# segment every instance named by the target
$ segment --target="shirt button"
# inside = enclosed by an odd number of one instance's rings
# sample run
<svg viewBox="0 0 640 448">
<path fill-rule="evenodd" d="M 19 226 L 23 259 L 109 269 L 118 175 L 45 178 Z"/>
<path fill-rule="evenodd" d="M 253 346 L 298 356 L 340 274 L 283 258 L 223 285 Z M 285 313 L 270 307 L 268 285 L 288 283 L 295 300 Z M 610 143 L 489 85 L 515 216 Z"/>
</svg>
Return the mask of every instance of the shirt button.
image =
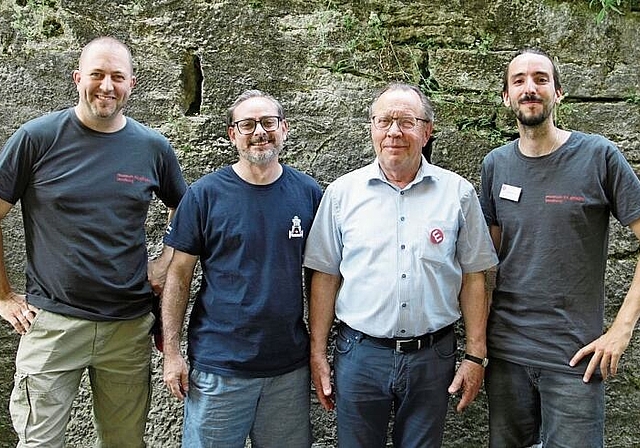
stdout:
<svg viewBox="0 0 640 448">
<path fill-rule="evenodd" d="M 405 193 L 406 192 L 402 191 L 401 190 L 400 195 L 404 195 Z"/>
<path fill-rule="evenodd" d="M 403 277 L 403 279 L 407 277 L 407 275 L 406 274 L 402 274 L 401 277 L 402 279 Z"/>
<path fill-rule="evenodd" d="M 405 219 L 404 215 L 403 217 L 400 217 L 400 221 L 404 221 Z"/>
<path fill-rule="evenodd" d="M 403 243 L 400 247 L 403 251 L 406 247 Z"/>
<path fill-rule="evenodd" d="M 401 334 L 405 334 L 406 332 L 407 331 L 403 329 L 401 330 L 400 331 Z"/>
<path fill-rule="evenodd" d="M 401 306 L 402 308 L 406 308 L 407 306 L 407 304 L 406 303 L 402 303 Z"/>
</svg>

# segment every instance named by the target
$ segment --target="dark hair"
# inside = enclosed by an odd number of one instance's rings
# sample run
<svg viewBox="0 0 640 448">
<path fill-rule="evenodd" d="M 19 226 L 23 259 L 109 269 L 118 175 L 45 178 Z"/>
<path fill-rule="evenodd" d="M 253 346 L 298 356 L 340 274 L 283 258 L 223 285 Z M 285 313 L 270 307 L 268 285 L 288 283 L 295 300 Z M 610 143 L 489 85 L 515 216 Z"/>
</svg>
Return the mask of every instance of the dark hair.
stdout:
<svg viewBox="0 0 640 448">
<path fill-rule="evenodd" d="M 425 118 L 431 122 L 434 122 L 434 111 L 430 100 L 417 86 L 403 83 L 393 82 L 388 84 L 377 92 L 369 108 L 369 117 L 371 117 L 374 105 L 383 94 L 388 91 L 398 90 L 411 91 L 415 92 L 419 97 L 425 114 Z"/>
<path fill-rule="evenodd" d="M 542 56 L 548 59 L 552 63 L 553 71 L 554 91 L 558 91 L 562 90 L 562 88 L 559 71 L 557 66 L 555 62 L 551 56 L 543 50 L 536 48 L 523 48 L 516 53 L 510 60 L 505 69 L 503 75 L 503 86 L 502 93 L 507 92 L 508 88 L 508 74 L 510 65 L 513 60 L 519 56 L 525 54 L 534 54 Z"/>
<path fill-rule="evenodd" d="M 259 97 L 268 99 L 276 105 L 278 111 L 278 115 L 281 119 L 285 118 L 283 106 L 282 107 L 281 103 L 272 96 L 261 91 L 256 89 L 252 89 L 245 91 L 237 97 L 233 104 L 227 109 L 226 119 L 227 125 L 229 127 L 233 126 L 233 115 L 235 110 L 239 104 L 251 98 Z"/>
</svg>

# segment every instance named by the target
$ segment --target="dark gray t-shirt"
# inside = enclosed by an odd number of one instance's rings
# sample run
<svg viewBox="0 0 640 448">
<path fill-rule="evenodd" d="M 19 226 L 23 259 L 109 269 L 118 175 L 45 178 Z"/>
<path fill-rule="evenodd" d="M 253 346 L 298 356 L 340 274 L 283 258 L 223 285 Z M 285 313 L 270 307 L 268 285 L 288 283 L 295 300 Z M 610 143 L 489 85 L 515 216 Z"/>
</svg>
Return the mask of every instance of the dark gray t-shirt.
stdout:
<svg viewBox="0 0 640 448">
<path fill-rule="evenodd" d="M 168 207 L 176 207 L 186 188 L 176 157 L 168 141 L 158 133 L 129 118 L 125 127 L 118 132 L 106 134 L 94 131 L 81 124 L 72 108 L 34 119 L 23 125 L 8 141 L 0 153 L 0 198 L 13 204 L 21 200 L 27 256 L 26 290 L 29 303 L 52 312 L 94 320 L 114 320 L 135 318 L 151 310 L 151 290 L 147 280 L 147 257 L 145 239 L 145 222 L 150 201 L 155 193 Z"/>
<path fill-rule="evenodd" d="M 588 358 L 572 369 L 568 364 L 575 352 L 601 335 L 603 331 L 604 303 L 604 274 L 606 264 L 610 213 L 625 226 L 640 217 L 640 182 L 619 150 L 604 137 L 573 132 L 568 141 L 552 154 L 537 158 L 524 157 L 518 149 L 516 140 L 487 154 L 482 167 L 481 203 L 488 224 L 500 226 L 502 233 L 497 282 L 490 313 L 488 332 L 488 348 L 490 356 L 517 363 L 582 374 L 586 367 Z"/>
</svg>

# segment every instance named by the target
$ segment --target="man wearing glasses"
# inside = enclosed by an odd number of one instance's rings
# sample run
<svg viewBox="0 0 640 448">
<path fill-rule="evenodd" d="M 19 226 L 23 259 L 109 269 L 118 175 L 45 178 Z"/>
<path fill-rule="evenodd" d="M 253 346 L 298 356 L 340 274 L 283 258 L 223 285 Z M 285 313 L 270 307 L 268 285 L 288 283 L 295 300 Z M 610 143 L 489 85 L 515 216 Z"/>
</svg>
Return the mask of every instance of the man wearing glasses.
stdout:
<svg viewBox="0 0 640 448">
<path fill-rule="evenodd" d="M 373 163 L 336 179 L 326 190 L 310 233 L 305 254 L 305 266 L 313 270 L 310 305 L 311 373 L 319 401 L 327 410 L 337 407 L 337 431 L 339 447 L 385 448 L 389 415 L 394 410 L 393 443 L 396 447 L 441 447 L 449 394 L 463 391 L 457 408 L 460 412 L 475 398 L 482 383 L 486 361 L 485 336 L 487 309 L 483 272 L 496 264 L 497 260 L 476 194 L 471 184 L 458 175 L 429 164 L 420 152 L 432 135 L 433 111 L 429 100 L 416 86 L 392 83 L 381 91 L 370 108 L 371 134 L 376 157 Z M 456 343 L 453 326 L 462 311 L 466 332 L 466 352 L 456 374 Z M 335 316 L 340 322 L 335 340 L 334 363 L 335 397 L 327 355 L 327 341 Z"/>
<path fill-rule="evenodd" d="M 322 194 L 319 185 L 309 176 L 280 163 L 278 159 L 289 129 L 281 104 L 271 96 L 254 89 L 243 93 L 227 111 L 228 136 L 238 150 L 239 161 L 203 177 L 189 188 L 165 237 L 166 244 L 176 250 L 169 268 L 162 304 L 164 347 L 164 382 L 171 393 L 185 402 L 182 446 L 191 447 L 217 446 L 244 448 L 247 436 L 251 438 L 253 446 L 305 448 L 310 447 L 309 400 L 309 340 L 303 317 L 302 257 L 306 238 Z M 194 268 L 199 257 L 202 270 L 202 280 L 191 313 L 188 331 L 188 367 L 180 351 L 180 339 Z"/>
</svg>

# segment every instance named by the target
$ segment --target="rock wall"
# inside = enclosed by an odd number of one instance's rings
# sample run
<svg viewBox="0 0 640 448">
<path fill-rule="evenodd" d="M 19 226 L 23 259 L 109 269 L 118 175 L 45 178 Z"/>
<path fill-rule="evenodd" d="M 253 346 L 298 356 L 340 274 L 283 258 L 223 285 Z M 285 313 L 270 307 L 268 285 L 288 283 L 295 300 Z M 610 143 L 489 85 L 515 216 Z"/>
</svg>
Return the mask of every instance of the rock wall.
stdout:
<svg viewBox="0 0 640 448">
<path fill-rule="evenodd" d="M 373 159 L 368 136 L 367 108 L 374 90 L 391 79 L 421 84 L 435 102 L 436 132 L 432 147 L 434 163 L 458 172 L 478 185 L 480 160 L 490 149 L 515 137 L 514 118 L 500 105 L 501 73 L 512 52 L 524 46 L 539 46 L 557 56 L 567 96 L 557 111 L 559 123 L 565 128 L 600 133 L 616 142 L 637 171 L 640 165 L 640 1 L 622 1 L 621 14 L 612 12 L 600 24 L 594 20 L 599 9 L 590 8 L 588 0 L 454 0 L 410 1 L 388 0 L 279 0 L 166 0 L 101 2 L 94 0 L 0 0 L 0 139 L 2 143 L 22 122 L 50 111 L 75 104 L 77 96 L 70 76 L 82 46 L 95 36 L 114 35 L 131 46 L 139 80 L 126 113 L 164 133 L 172 141 L 189 182 L 237 158 L 226 137 L 223 113 L 235 96 L 247 88 L 261 88 L 282 100 L 292 129 L 283 161 L 314 175 L 323 185 Z M 637 331 L 623 360 L 622 372 L 607 384 L 607 447 L 640 446 L 637 424 L 640 414 L 640 337 Z M 631 281 L 639 246 L 628 230 L 614 223 L 607 276 L 607 321 L 611 321 Z M 148 442 L 151 447 L 178 447 L 180 438 L 181 406 L 162 389 L 160 357 L 155 355 L 154 398 L 148 426 Z M 487 408 L 483 396 L 466 413 L 448 418 L 445 447 L 486 446 L 487 437 Z M 17 339 L 3 322 L 0 333 L 0 447 L 16 445 L 7 409 Z M 19 289 L 23 282 L 24 247 L 18 206 L 3 222 L 6 257 L 11 281 Z M 84 381 L 69 427 L 68 447 L 87 447 L 91 438 L 90 394 Z M 314 400 L 313 421 L 317 448 L 335 445 L 334 417 L 320 410 Z M 166 217 L 159 206 L 154 206 L 148 223 L 150 252 L 157 252 Z"/>
</svg>

